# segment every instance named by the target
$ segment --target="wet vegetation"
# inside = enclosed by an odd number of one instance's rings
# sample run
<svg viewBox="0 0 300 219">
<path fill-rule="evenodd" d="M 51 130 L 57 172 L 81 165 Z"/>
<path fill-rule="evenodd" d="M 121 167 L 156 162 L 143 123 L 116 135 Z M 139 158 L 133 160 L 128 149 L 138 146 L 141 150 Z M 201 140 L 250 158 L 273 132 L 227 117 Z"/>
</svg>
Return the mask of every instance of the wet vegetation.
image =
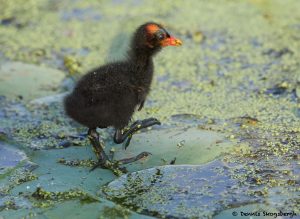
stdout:
<svg viewBox="0 0 300 219">
<path fill-rule="evenodd" d="M 104 1 L 44 0 L 12 1 L 0 0 L 0 152 L 14 159 L 5 159 L 0 155 L 0 217 L 9 218 L 31 217 L 36 218 L 46 217 L 56 218 L 66 214 L 83 218 L 136 218 L 166 217 L 225 218 L 228 212 L 259 208 L 276 212 L 294 212 L 300 216 L 300 167 L 300 40 L 300 2 L 296 0 L 198 1 Z M 166 49 L 162 54 L 155 57 L 155 76 L 151 92 L 143 110 L 136 113 L 133 119 L 156 117 L 162 122 L 162 126 L 134 135 L 131 144 L 126 151 L 122 147 L 111 142 L 113 130 L 99 130 L 106 145 L 106 151 L 114 151 L 116 158 L 125 158 L 142 151 L 150 151 L 152 156 L 127 166 L 130 173 L 118 178 L 107 170 L 101 169 L 89 172 L 95 158 L 86 136 L 85 128 L 71 121 L 65 116 L 62 105 L 62 99 L 82 74 L 94 67 L 124 57 L 130 36 L 138 25 L 151 20 L 162 23 L 185 44 L 176 50 Z M 161 166 L 175 161 L 175 165 Z"/>
</svg>

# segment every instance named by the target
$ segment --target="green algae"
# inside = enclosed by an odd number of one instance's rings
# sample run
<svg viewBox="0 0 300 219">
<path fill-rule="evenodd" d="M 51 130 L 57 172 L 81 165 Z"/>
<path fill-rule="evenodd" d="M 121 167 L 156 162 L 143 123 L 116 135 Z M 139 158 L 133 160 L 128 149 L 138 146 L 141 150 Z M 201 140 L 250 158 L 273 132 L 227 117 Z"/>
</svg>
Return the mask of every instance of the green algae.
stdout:
<svg viewBox="0 0 300 219">
<path fill-rule="evenodd" d="M 60 158 L 57 162 L 61 164 L 63 164 L 67 166 L 72 166 L 72 167 L 76 166 L 85 167 L 89 167 L 91 168 L 97 164 L 98 163 L 94 160 L 89 159 L 87 160 L 67 160 L 63 158 Z"/>
<path fill-rule="evenodd" d="M 88 139 L 82 139 L 84 138 L 77 133 L 87 132 L 83 127 L 79 127 L 78 124 L 69 125 L 70 120 L 64 115 L 62 104 L 63 103 L 55 101 L 52 103 L 46 104 L 42 103 L 38 104 L 33 102 L 25 105 L 18 103 L 5 100 L 2 103 L 1 109 L 5 116 L 2 120 L 0 126 L 6 129 L 9 135 L 13 137 L 19 144 L 24 146 L 23 148 L 36 150 L 43 149 L 67 147 L 71 145 L 84 146 L 88 145 Z"/>
<path fill-rule="evenodd" d="M 6 195 L 10 194 L 11 190 L 15 188 L 15 187 L 24 183 L 33 181 L 38 179 L 38 176 L 30 171 L 23 168 L 20 168 L 13 171 L 8 175 L 2 178 L 1 180 L 0 189 L 0 194 L 2 195 Z"/>
<path fill-rule="evenodd" d="M 249 95 L 246 89 L 241 90 L 237 87 L 250 81 L 260 89 L 267 89 L 266 84 L 279 83 L 288 76 L 289 82 L 294 82 L 296 78 L 296 61 L 299 56 L 297 41 L 292 39 L 298 31 L 293 25 L 297 25 L 297 17 L 289 12 L 297 9 L 298 1 L 290 1 L 282 7 L 281 1 L 248 1 L 239 4 L 229 1 L 221 5 L 216 2 L 205 3 L 199 0 L 192 3 L 177 1 L 167 2 L 160 4 L 159 10 L 155 6 L 156 2 L 144 2 L 140 5 L 136 5 L 132 2 L 126 4 L 102 3 L 95 2 L 66 4 L 56 3 L 52 10 L 46 10 L 49 5 L 44 1 L 36 2 L 31 0 L 25 8 L 8 6 L 3 10 L 24 20 L 24 16 L 31 15 L 32 21 L 38 25 L 23 28 L 24 35 L 15 35 L 16 27 L 1 27 L 5 44 L 4 54 L 8 57 L 15 58 L 12 47 L 25 47 L 30 49 L 43 48 L 50 57 L 54 58 L 53 50 L 61 55 L 62 59 L 67 56 L 61 52 L 62 48 L 88 48 L 90 52 L 85 57 L 78 54 L 71 54 L 82 63 L 82 74 L 88 69 L 104 63 L 111 44 L 115 42 L 116 36 L 123 33 L 130 35 L 140 22 L 141 13 L 146 15 L 142 20 L 152 19 L 159 14 L 157 20 L 161 21 L 186 42 L 183 48 L 176 48 L 176 57 L 174 53 L 175 48 L 168 48 L 156 58 L 156 78 L 168 74 L 171 80 L 163 82 L 154 82 L 150 100 L 156 103 L 156 106 L 147 107 L 143 112 L 139 112 L 135 117 L 144 117 L 155 110 L 155 114 L 160 120 L 167 121 L 167 115 L 171 112 L 182 113 L 189 112 L 213 118 L 227 118 L 248 115 L 265 117 L 269 120 L 277 117 L 276 112 L 284 106 L 295 107 L 295 103 L 288 101 L 277 100 L 264 95 Z M 87 19 L 83 22 L 73 19 L 66 21 L 60 20 L 64 10 L 68 11 L 78 7 L 83 8 L 90 7 L 99 8 L 98 12 L 102 15 L 101 22 Z M 277 65 L 272 65 L 263 73 L 266 80 L 260 80 L 261 74 L 260 67 L 273 60 L 262 53 L 267 49 L 285 47 L 293 51 L 293 55 L 284 55 Z M 169 86 L 171 82 L 185 80 L 189 81 L 192 91 L 186 93 L 175 87 Z M 200 30 L 206 37 L 200 46 L 186 35 L 187 32 L 199 32 Z M 107 22 L 115 17 L 119 19 L 127 16 L 134 17 L 124 22 Z M 290 118 L 291 114 L 288 110 L 280 110 L 281 117 Z M 222 47 L 215 50 L 210 47 L 218 42 L 223 41 Z M 40 32 L 47 33 L 44 40 L 36 40 Z M 265 18 L 265 13 L 272 12 L 272 22 Z M 16 58 L 19 60 L 31 62 L 30 55 L 25 58 Z M 250 40 L 256 41 L 259 46 L 254 48 Z M 226 16 L 226 24 L 217 21 Z M 280 72 L 281 68 L 286 74 L 273 74 L 273 72 Z M 218 72 L 222 72 L 227 77 L 219 77 Z M 15 39 L 13 46 L 7 39 Z M 223 59 L 230 59 L 229 63 L 223 63 Z M 28 8 L 27 13 L 17 13 Z M 210 10 L 214 10 L 214 16 L 210 16 Z M 195 13 L 200 14 L 199 18 L 195 19 Z M 254 68 L 242 67 L 251 64 Z M 211 80 L 216 85 L 210 85 Z M 260 111 L 263 107 L 265 114 Z M 221 32 L 220 37 L 215 34 Z M 131 10 L 126 9 L 132 5 Z M 227 51 L 224 56 L 222 51 Z M 247 18 L 251 16 L 251 22 Z M 173 68 L 175 62 L 176 70 Z"/>
<path fill-rule="evenodd" d="M 103 210 L 103 216 L 102 216 L 98 219 L 103 219 L 107 218 L 110 219 L 114 219 L 121 218 L 128 219 L 131 214 L 129 210 L 122 208 L 119 206 L 116 206 L 112 207 L 104 207 Z"/>
<path fill-rule="evenodd" d="M 34 204 L 36 207 L 43 208 L 53 206 L 55 202 L 60 202 L 68 200 L 76 199 L 80 199 L 80 202 L 83 204 L 96 202 L 100 202 L 97 198 L 90 195 L 80 190 L 73 190 L 61 192 L 50 192 L 45 190 L 40 187 L 38 187 L 35 192 L 34 191 L 31 195 L 32 197 L 37 200 Z"/>
<path fill-rule="evenodd" d="M 1 0 L 0 18 L 3 22 L 6 18 L 7 25 L 0 25 L 0 58 L 46 65 L 53 68 L 62 69 L 67 73 L 80 75 L 90 68 L 124 56 L 129 37 L 137 25 L 145 21 L 152 20 L 164 23 L 170 32 L 184 41 L 182 48 L 167 48 L 155 58 L 155 76 L 151 93 L 143 111 L 135 114 L 134 119 L 155 116 L 166 125 L 182 125 L 172 120 L 171 115 L 182 114 L 196 114 L 199 119 L 192 122 L 202 129 L 224 133 L 230 139 L 238 142 L 233 150 L 222 157 L 225 162 L 237 164 L 231 171 L 231 177 L 239 180 L 242 185 L 252 185 L 256 187 L 248 193 L 254 196 L 261 196 L 268 200 L 273 189 L 280 188 L 279 193 L 284 197 L 288 197 L 286 207 L 299 209 L 299 199 L 291 199 L 293 193 L 299 192 L 299 121 L 299 63 L 300 57 L 299 30 L 299 0 L 251 0 L 240 2 L 228 0 L 221 3 L 217 1 L 143 1 L 139 3 L 132 1 L 121 2 L 77 1 L 68 2 L 28 1 L 24 4 L 21 0 L 11 1 Z M 13 136 L 27 147 L 38 149 L 45 148 L 61 148 L 60 141 L 68 139 L 67 134 L 86 131 L 80 127 L 71 127 L 61 111 L 54 107 L 33 109 L 26 107 L 44 123 L 38 124 L 31 120 L 24 125 L 24 120 L 2 121 L 1 126 L 11 125 Z M 72 14 L 75 8 L 82 10 L 83 15 L 77 16 Z M 185 143 L 180 141 L 174 147 L 184 148 Z M 87 13 L 99 15 L 91 18 L 83 11 L 92 9 Z M 13 119 L 15 114 L 8 110 L 7 115 Z M 111 136 L 107 133 L 102 131 L 105 140 Z M 88 145 L 87 141 L 80 141 L 78 145 Z M 203 120 L 210 122 L 203 124 Z"/>
</svg>

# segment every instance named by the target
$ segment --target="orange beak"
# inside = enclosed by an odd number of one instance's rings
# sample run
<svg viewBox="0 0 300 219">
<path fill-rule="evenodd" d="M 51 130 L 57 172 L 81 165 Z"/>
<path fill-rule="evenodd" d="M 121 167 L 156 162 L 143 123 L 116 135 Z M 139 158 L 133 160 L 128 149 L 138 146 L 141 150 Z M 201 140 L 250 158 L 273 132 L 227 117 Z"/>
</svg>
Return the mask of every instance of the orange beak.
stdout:
<svg viewBox="0 0 300 219">
<path fill-rule="evenodd" d="M 171 36 L 167 38 L 166 39 L 161 41 L 161 46 L 165 47 L 166 46 L 180 46 L 182 45 L 182 41 L 178 39 L 174 38 L 176 37 Z"/>
</svg>

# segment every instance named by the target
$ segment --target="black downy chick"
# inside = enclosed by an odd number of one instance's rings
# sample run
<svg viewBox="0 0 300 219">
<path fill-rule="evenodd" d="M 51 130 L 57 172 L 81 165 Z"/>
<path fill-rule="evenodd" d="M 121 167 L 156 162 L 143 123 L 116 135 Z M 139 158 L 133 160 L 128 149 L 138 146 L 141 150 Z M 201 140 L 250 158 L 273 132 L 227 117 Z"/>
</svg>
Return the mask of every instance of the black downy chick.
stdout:
<svg viewBox="0 0 300 219">
<path fill-rule="evenodd" d="M 105 153 L 103 149 L 104 145 L 100 140 L 95 128 L 105 128 L 111 126 L 115 128 L 114 142 L 119 144 L 127 140 L 125 148 L 129 145 L 132 134 L 141 129 L 149 127 L 160 123 L 157 119 L 152 118 L 134 122 L 131 126 L 127 128 L 135 109 L 141 110 L 143 106 L 150 89 L 154 68 L 152 58 L 162 47 L 169 46 L 178 46 L 182 44 L 180 40 L 173 37 L 159 24 L 153 22 L 149 22 L 142 25 L 138 28 L 133 36 L 128 55 L 127 60 L 112 63 L 101 66 L 89 72 L 79 80 L 72 93 L 67 96 L 64 101 L 65 111 L 72 119 L 89 128 L 88 135 L 98 159 L 98 166 L 105 168 L 113 169 L 117 163 L 123 164 L 133 162 L 146 156 L 150 153 L 144 152 L 135 157 L 126 159 L 116 162 L 111 161 Z"/>
</svg>

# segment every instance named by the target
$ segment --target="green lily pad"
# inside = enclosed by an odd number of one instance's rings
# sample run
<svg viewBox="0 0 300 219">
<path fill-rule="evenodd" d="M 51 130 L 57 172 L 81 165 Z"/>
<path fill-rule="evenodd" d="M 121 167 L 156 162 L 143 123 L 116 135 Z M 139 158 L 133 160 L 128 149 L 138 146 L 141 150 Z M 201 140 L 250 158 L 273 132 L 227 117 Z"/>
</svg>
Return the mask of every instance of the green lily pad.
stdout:
<svg viewBox="0 0 300 219">
<path fill-rule="evenodd" d="M 64 77 L 64 73 L 58 70 L 35 65 L 18 62 L 11 62 L 3 64 L 0 68 L 0 95 L 4 95 L 8 97 L 13 98 L 20 96 L 26 100 L 32 99 L 45 96 L 56 93 Z"/>
<path fill-rule="evenodd" d="M 18 165 L 23 161 L 27 159 L 27 158 L 26 154 L 22 151 L 18 149 L 12 147 L 4 143 L 0 142 L 0 155 L 1 153 L 0 160 L 0 176 L 4 174 L 10 169 L 14 168 Z"/>
<path fill-rule="evenodd" d="M 175 218 L 210 218 L 215 214 L 231 206 L 238 206 L 255 200 L 255 198 L 247 196 L 241 187 L 237 189 L 237 181 L 229 176 L 227 167 L 217 160 L 204 166 L 194 165 L 177 165 L 157 167 L 124 175 L 105 186 L 102 190 L 107 196 L 108 199 L 141 213 L 158 217 Z"/>
<path fill-rule="evenodd" d="M 121 159 L 134 156 L 144 151 L 150 152 L 152 155 L 148 156 L 146 159 L 131 165 L 128 165 L 128 169 L 132 171 L 134 170 L 141 169 L 168 164 L 176 158 L 175 164 L 200 164 L 212 161 L 235 146 L 235 141 L 230 141 L 227 139 L 225 134 L 213 131 L 204 130 L 194 127 L 180 126 L 182 127 L 175 127 L 166 129 L 154 130 L 133 135 L 132 141 L 126 150 L 121 147 L 116 146 L 115 159 Z"/>
</svg>

